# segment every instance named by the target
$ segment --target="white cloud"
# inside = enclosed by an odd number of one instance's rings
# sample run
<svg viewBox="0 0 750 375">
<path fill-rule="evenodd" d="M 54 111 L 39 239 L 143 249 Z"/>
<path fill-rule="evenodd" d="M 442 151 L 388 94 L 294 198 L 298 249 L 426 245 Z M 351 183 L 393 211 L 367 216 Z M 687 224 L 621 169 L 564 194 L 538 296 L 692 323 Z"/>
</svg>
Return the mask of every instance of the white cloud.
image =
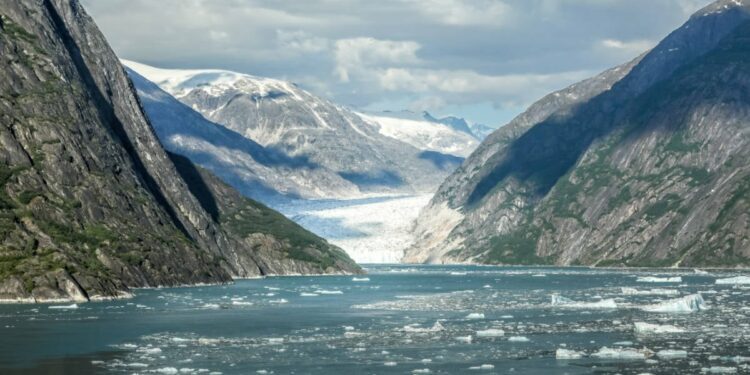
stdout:
<svg viewBox="0 0 750 375">
<path fill-rule="evenodd" d="M 643 40 L 623 41 L 615 39 L 605 39 L 600 42 L 600 45 L 608 49 L 620 50 L 626 52 L 630 54 L 639 54 L 644 52 L 652 48 L 656 45 L 656 42 L 649 40 Z"/>
<path fill-rule="evenodd" d="M 326 38 L 316 37 L 302 30 L 291 31 L 285 30 L 276 30 L 278 46 L 288 51 L 303 53 L 317 53 L 325 51 L 329 48 L 329 42 Z"/>
<path fill-rule="evenodd" d="M 371 67 L 384 66 L 401 66 L 411 64 L 418 64 L 420 61 L 416 54 L 421 47 L 419 43 L 412 41 L 402 41 L 380 40 L 368 37 L 341 39 L 335 42 L 334 57 L 336 64 L 335 71 L 341 82 L 349 82 L 352 74 L 366 74 Z"/>
<path fill-rule="evenodd" d="M 507 19 L 512 8 L 504 2 L 499 0 L 405 0 L 414 5 L 418 11 L 440 22 L 448 25 L 463 26 L 486 26 L 497 27 L 502 26 Z"/>
</svg>

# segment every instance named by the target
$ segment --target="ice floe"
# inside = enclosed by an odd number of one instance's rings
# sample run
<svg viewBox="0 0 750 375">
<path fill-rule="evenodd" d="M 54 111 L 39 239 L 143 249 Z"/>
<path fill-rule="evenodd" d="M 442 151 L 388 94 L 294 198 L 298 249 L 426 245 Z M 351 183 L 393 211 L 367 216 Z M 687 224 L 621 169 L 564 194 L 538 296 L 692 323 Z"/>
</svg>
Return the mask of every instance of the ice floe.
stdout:
<svg viewBox="0 0 750 375">
<path fill-rule="evenodd" d="M 439 332 L 444 330 L 443 325 L 438 321 L 436 321 L 431 328 L 422 327 L 417 324 L 408 325 L 403 327 L 402 329 L 404 332 L 415 333 L 426 333 Z"/>
<path fill-rule="evenodd" d="M 731 285 L 750 284 L 750 277 L 746 276 L 739 276 L 735 277 L 727 278 L 716 279 L 715 284 L 720 285 Z"/>
<path fill-rule="evenodd" d="M 523 336 L 512 336 L 508 338 L 509 343 L 510 342 L 528 342 L 530 341 L 527 337 Z"/>
<path fill-rule="evenodd" d="M 76 303 L 69 305 L 57 305 L 47 307 L 50 309 L 64 309 L 62 310 L 71 309 L 78 309 L 79 307 Z"/>
<path fill-rule="evenodd" d="M 653 324 L 642 322 L 634 322 L 634 332 L 637 334 L 647 335 L 654 334 L 679 333 L 685 332 L 685 330 L 681 328 L 677 327 L 673 325 L 661 325 Z"/>
<path fill-rule="evenodd" d="M 465 319 L 472 320 L 478 320 L 485 319 L 485 315 L 482 313 L 469 313 L 465 318 Z"/>
<path fill-rule="evenodd" d="M 491 328 L 491 329 L 482 330 L 476 331 L 476 336 L 479 337 L 501 337 L 505 334 L 504 330 Z"/>
<path fill-rule="evenodd" d="M 602 300 L 591 302 L 580 302 L 574 301 L 568 298 L 560 296 L 559 294 L 553 294 L 551 297 L 551 305 L 556 307 L 560 307 L 574 309 L 616 309 L 618 308 L 617 304 L 614 299 L 610 299 Z"/>
<path fill-rule="evenodd" d="M 592 357 L 604 359 L 638 360 L 644 360 L 653 356 L 654 352 L 644 347 L 643 349 L 625 348 L 610 348 L 605 346 L 601 348 L 596 352 L 591 354 Z"/>
<path fill-rule="evenodd" d="M 644 277 L 639 277 L 635 280 L 638 282 L 647 283 L 681 283 L 682 281 L 682 277 L 678 276 L 674 277 L 662 277 L 646 276 Z"/>
<path fill-rule="evenodd" d="M 356 282 L 369 282 L 370 280 L 371 279 L 366 277 L 364 278 L 359 278 L 355 277 L 351 279 L 353 280 L 351 281 Z"/>
<path fill-rule="evenodd" d="M 688 354 L 688 352 L 684 350 L 664 349 L 666 350 L 661 350 L 656 353 L 657 357 L 664 359 L 674 359 L 687 358 Z"/>
<path fill-rule="evenodd" d="M 680 291 L 671 289 L 661 289 L 657 288 L 646 290 L 639 290 L 635 288 L 627 287 L 622 287 L 621 290 L 623 295 L 678 295 Z"/>
<path fill-rule="evenodd" d="M 495 366 L 491 364 L 484 364 L 477 366 L 473 366 L 469 367 L 469 370 L 491 370 L 495 368 Z"/>
<path fill-rule="evenodd" d="M 687 296 L 641 307 L 642 311 L 664 313 L 690 313 L 708 309 L 703 298 L 700 294 L 693 294 Z"/>
<path fill-rule="evenodd" d="M 561 360 L 579 359 L 585 356 L 585 353 L 568 349 L 558 348 L 555 353 L 555 355 L 556 359 Z"/>
</svg>

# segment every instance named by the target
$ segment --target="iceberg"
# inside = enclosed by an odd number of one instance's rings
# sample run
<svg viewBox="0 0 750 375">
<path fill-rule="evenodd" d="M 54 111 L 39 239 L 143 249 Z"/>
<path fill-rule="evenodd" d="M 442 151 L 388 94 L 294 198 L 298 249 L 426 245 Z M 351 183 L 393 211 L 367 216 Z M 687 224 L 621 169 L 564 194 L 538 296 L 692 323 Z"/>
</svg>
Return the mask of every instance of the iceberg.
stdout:
<svg viewBox="0 0 750 375">
<path fill-rule="evenodd" d="M 486 316 L 482 313 L 469 313 L 465 318 L 465 319 L 474 320 L 484 319 L 485 317 Z"/>
<path fill-rule="evenodd" d="M 644 347 L 643 349 L 623 348 L 614 348 L 602 347 L 598 351 L 590 356 L 603 359 L 611 359 L 634 360 L 644 360 L 654 355 L 654 352 Z"/>
<path fill-rule="evenodd" d="M 459 336 L 455 337 L 455 340 L 458 341 L 466 343 L 472 343 L 472 336 L 470 335 L 466 336 Z"/>
<path fill-rule="evenodd" d="M 418 325 L 408 325 L 403 327 L 402 329 L 404 332 L 415 333 L 429 333 L 442 331 L 445 329 L 440 322 L 436 321 L 432 327 L 430 328 L 419 327 Z"/>
<path fill-rule="evenodd" d="M 586 353 L 566 349 L 558 348 L 555 353 L 555 355 L 556 359 L 561 360 L 578 359 L 582 358 L 585 354 Z"/>
<path fill-rule="evenodd" d="M 623 295 L 675 295 L 679 294 L 679 291 L 671 289 L 660 289 L 658 288 L 646 290 L 639 290 L 635 288 L 623 287 L 621 289 Z"/>
<path fill-rule="evenodd" d="M 661 350 L 656 353 L 657 357 L 664 359 L 670 359 L 687 358 L 688 353 L 684 350 L 674 350 L 669 349 L 665 350 Z"/>
<path fill-rule="evenodd" d="M 671 325 L 661 325 L 653 324 L 642 322 L 634 322 L 634 330 L 636 334 L 640 334 L 644 335 L 651 334 L 676 333 L 682 333 L 686 331 L 681 328 Z"/>
<path fill-rule="evenodd" d="M 479 337 L 500 337 L 504 336 L 504 331 L 500 329 L 486 329 L 488 330 L 484 330 L 476 331 L 476 336 Z"/>
<path fill-rule="evenodd" d="M 356 282 L 369 282 L 370 280 L 370 279 L 366 277 L 364 278 L 359 278 L 355 277 L 351 279 L 353 280 L 351 281 Z"/>
<path fill-rule="evenodd" d="M 736 277 L 717 279 L 714 284 L 721 285 L 733 285 L 746 284 L 750 284 L 750 277 L 746 276 L 738 276 Z"/>
<path fill-rule="evenodd" d="M 483 364 L 479 366 L 473 366 L 469 367 L 469 370 L 491 370 L 495 368 L 495 366 L 491 364 Z"/>
<path fill-rule="evenodd" d="M 553 294 L 551 297 L 551 305 L 553 306 L 574 309 L 617 309 L 618 307 L 614 299 L 610 299 L 602 300 L 594 302 L 579 302 L 563 297 L 558 294 Z"/>
<path fill-rule="evenodd" d="M 636 281 L 638 282 L 649 283 L 681 283 L 683 279 L 679 276 L 675 277 L 659 277 L 647 276 L 645 277 L 638 277 Z"/>
<path fill-rule="evenodd" d="M 50 306 L 47 308 L 52 309 L 77 309 L 78 307 L 78 305 L 74 303 L 75 304 L 67 305 L 60 305 Z"/>
<path fill-rule="evenodd" d="M 703 298 L 700 294 L 693 294 L 681 298 L 673 299 L 658 303 L 641 307 L 642 311 L 664 313 L 690 313 L 708 309 Z"/>
<path fill-rule="evenodd" d="M 521 336 L 512 336 L 507 340 L 510 342 L 528 342 L 530 341 L 527 337 Z"/>
</svg>

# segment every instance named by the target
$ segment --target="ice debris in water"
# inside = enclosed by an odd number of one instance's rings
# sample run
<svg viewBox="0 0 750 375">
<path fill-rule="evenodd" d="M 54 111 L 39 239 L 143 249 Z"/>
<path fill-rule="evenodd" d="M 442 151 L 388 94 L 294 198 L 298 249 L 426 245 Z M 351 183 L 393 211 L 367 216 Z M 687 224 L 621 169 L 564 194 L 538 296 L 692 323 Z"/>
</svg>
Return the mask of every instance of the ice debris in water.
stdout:
<svg viewBox="0 0 750 375">
<path fill-rule="evenodd" d="M 639 290 L 635 288 L 626 287 L 622 287 L 621 290 L 623 295 L 675 295 L 679 294 L 679 291 L 671 289 L 660 289 L 658 288 L 646 290 Z"/>
<path fill-rule="evenodd" d="M 428 374 L 432 371 L 426 368 L 424 369 L 416 369 L 411 372 L 414 374 Z"/>
<path fill-rule="evenodd" d="M 594 302 L 579 302 L 563 297 L 558 294 L 552 294 L 551 299 L 551 304 L 552 306 L 568 308 L 575 309 L 617 309 L 617 305 L 614 299 L 610 299 L 602 300 Z"/>
<path fill-rule="evenodd" d="M 315 293 L 325 295 L 339 295 L 343 294 L 343 292 L 338 290 L 316 290 Z"/>
<path fill-rule="evenodd" d="M 717 279 L 714 284 L 723 285 L 731 285 L 746 284 L 750 284 L 750 277 L 746 276 L 738 276 L 736 277 Z"/>
<path fill-rule="evenodd" d="M 568 349 L 558 348 L 555 353 L 556 359 L 561 360 L 575 359 L 579 359 L 583 357 L 585 353 Z"/>
<path fill-rule="evenodd" d="M 77 309 L 78 307 L 78 305 L 74 303 L 75 304 L 68 305 L 59 306 L 61 305 L 51 306 L 50 306 L 47 308 L 52 309 Z"/>
<path fill-rule="evenodd" d="M 636 281 L 638 282 L 649 283 L 681 283 L 683 279 L 679 276 L 675 277 L 662 277 L 646 276 L 644 277 L 638 277 Z"/>
<path fill-rule="evenodd" d="M 424 333 L 439 332 L 444 330 L 444 328 L 440 322 L 436 321 L 431 328 L 427 328 L 421 327 L 417 324 L 409 325 L 403 327 L 402 329 L 404 332 L 415 333 Z"/>
<path fill-rule="evenodd" d="M 688 354 L 686 350 L 682 350 L 664 349 L 666 350 L 661 350 L 656 353 L 657 357 L 664 359 L 672 359 L 687 358 Z"/>
<path fill-rule="evenodd" d="M 479 366 L 473 366 L 469 367 L 469 370 L 491 370 L 495 368 L 495 366 L 491 364 L 483 364 Z"/>
<path fill-rule="evenodd" d="M 634 330 L 636 334 L 651 334 L 674 333 L 681 333 L 685 332 L 683 329 L 672 325 L 661 325 L 653 324 L 642 322 L 634 322 Z"/>
<path fill-rule="evenodd" d="M 479 337 L 500 337 L 504 336 L 504 331 L 500 329 L 488 329 L 484 330 L 476 331 L 476 336 Z"/>
<path fill-rule="evenodd" d="M 366 282 L 370 281 L 370 279 L 366 277 L 364 278 L 359 278 L 355 277 L 351 279 L 353 280 L 351 281 L 356 282 Z"/>
<path fill-rule="evenodd" d="M 465 319 L 474 320 L 484 319 L 485 317 L 486 316 L 482 313 L 469 313 L 465 318 Z"/>
<path fill-rule="evenodd" d="M 690 313 L 708 309 L 703 298 L 700 294 L 694 294 L 650 305 L 644 306 L 641 309 L 648 312 L 671 313 Z"/>
<path fill-rule="evenodd" d="M 702 367 L 701 372 L 705 373 L 724 374 L 730 374 L 737 373 L 737 368 L 733 367 L 717 366 L 713 366 L 709 368 L 703 368 Z"/>
<path fill-rule="evenodd" d="M 637 360 L 646 359 L 654 355 L 654 352 L 647 348 L 640 349 L 628 348 L 613 348 L 603 347 L 598 350 L 590 356 L 605 359 L 614 359 Z"/>
<path fill-rule="evenodd" d="M 526 337 L 522 336 L 512 336 L 508 338 L 509 343 L 510 342 L 527 342 L 531 341 Z"/>
<path fill-rule="evenodd" d="M 459 336 L 455 337 L 455 340 L 458 341 L 466 343 L 472 343 L 472 336 L 470 335 L 468 336 Z"/>
</svg>

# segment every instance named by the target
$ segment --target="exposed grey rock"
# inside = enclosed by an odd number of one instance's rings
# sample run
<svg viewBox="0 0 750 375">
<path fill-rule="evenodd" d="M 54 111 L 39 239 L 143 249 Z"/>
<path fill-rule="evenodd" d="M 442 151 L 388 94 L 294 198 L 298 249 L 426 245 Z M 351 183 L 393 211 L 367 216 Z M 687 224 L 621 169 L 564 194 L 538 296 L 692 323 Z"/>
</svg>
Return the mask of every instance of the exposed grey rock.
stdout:
<svg viewBox="0 0 750 375">
<path fill-rule="evenodd" d="M 230 277 L 263 274 L 263 265 L 240 260 L 248 248 L 233 246 L 236 241 L 190 192 L 187 185 L 162 147 L 145 116 L 125 71 L 92 20 L 76 0 L 0 0 L 0 180 L 0 299 L 79 300 L 122 296 L 129 287 L 164 286 L 197 283 L 218 283 L 230 281 Z M 284 233 L 272 233 L 280 241 L 286 240 Z M 335 265 L 326 271 L 339 272 Z"/>
<path fill-rule="evenodd" d="M 748 169 L 744 162 L 749 154 L 748 132 L 750 101 L 746 95 L 750 78 L 748 71 L 749 2 L 720 1 L 700 11 L 648 53 L 630 63 L 541 99 L 508 125 L 493 133 L 441 187 L 414 227 L 419 241 L 406 253 L 407 262 L 468 262 L 520 264 L 682 266 L 737 266 L 750 264 L 747 188 Z M 447 217 L 441 230 L 433 230 L 434 217 Z"/>
</svg>

